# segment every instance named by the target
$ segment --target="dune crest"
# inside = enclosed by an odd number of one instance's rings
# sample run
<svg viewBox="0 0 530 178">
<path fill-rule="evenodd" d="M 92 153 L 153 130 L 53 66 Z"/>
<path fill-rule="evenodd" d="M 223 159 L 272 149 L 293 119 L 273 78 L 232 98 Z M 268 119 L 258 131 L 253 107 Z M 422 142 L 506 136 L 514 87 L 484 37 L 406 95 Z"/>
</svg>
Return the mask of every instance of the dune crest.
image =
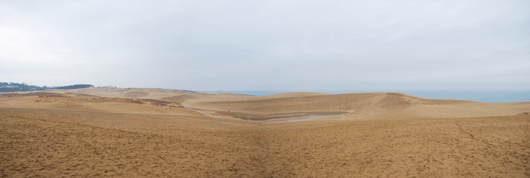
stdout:
<svg viewBox="0 0 530 178">
<path fill-rule="evenodd" d="M 198 93 L 157 89 L 128 89 L 87 88 L 72 90 L 58 90 L 42 92 L 15 92 L 0 96 L 0 151 L 3 159 L 0 163 L 0 175 L 11 177 L 241 177 L 530 177 L 530 102 L 506 103 L 491 103 L 456 100 L 439 100 L 422 98 L 399 93 L 357 93 L 343 94 L 289 93 L 266 96 Z"/>
</svg>

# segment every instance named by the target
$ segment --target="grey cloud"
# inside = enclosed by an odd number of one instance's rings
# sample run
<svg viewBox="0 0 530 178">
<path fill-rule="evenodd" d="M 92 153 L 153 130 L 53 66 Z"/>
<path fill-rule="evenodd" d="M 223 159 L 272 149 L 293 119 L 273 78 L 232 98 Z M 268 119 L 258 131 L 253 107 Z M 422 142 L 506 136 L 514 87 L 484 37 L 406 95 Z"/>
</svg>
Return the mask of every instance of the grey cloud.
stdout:
<svg viewBox="0 0 530 178">
<path fill-rule="evenodd" d="M 525 1 L 317 1 L 285 1 L 54 1 L 27 3 L 8 1 L 0 4 L 1 8 L 10 10 L 0 20 L 0 28 L 23 30 L 38 38 L 31 42 L 31 47 L 37 56 L 43 56 L 51 50 L 55 56 L 63 49 L 62 55 L 71 60 L 54 69 L 80 73 L 74 77 L 59 76 L 59 72 L 42 71 L 34 75 L 56 76 L 52 85 L 64 85 L 63 81 L 76 81 L 101 85 L 114 85 L 126 87 L 140 87 L 144 86 L 201 90 L 216 88 L 224 90 L 345 89 L 389 89 L 400 88 L 419 89 L 426 88 L 525 89 L 530 87 L 530 74 L 525 67 L 530 67 L 530 3 Z M 27 70 L 17 70 L 8 75 L 0 72 L 1 77 L 16 81 L 18 75 L 43 65 L 32 65 L 32 60 L 26 59 Z M 23 54 L 13 53 L 9 55 L 0 55 L 0 61 L 7 61 L 14 68 L 23 64 L 12 61 L 22 58 Z M 26 77 L 24 82 L 35 83 Z"/>
</svg>

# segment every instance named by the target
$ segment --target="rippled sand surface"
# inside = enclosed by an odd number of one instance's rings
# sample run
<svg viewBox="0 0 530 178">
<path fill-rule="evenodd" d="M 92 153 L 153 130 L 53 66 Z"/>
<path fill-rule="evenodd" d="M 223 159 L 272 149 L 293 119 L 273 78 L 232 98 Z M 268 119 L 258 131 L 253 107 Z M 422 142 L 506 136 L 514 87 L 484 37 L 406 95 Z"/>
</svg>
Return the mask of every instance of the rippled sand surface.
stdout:
<svg viewBox="0 0 530 178">
<path fill-rule="evenodd" d="M 223 177 L 530 177 L 530 103 L 488 103 L 452 100 L 431 100 L 398 93 L 364 93 L 335 95 L 312 93 L 295 93 L 256 97 L 252 96 L 228 94 L 208 94 L 152 89 L 88 89 L 49 91 L 55 95 L 35 94 L 0 96 L 0 175 L 6 177 Z"/>
</svg>

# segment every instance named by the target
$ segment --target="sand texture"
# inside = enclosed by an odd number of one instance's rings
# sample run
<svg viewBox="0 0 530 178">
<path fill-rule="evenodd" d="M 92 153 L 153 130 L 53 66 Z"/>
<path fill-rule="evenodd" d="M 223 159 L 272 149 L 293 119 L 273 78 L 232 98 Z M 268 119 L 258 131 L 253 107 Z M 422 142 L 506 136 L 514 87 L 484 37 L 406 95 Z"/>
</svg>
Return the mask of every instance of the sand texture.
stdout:
<svg viewBox="0 0 530 178">
<path fill-rule="evenodd" d="M 0 177 L 7 177 L 530 177 L 530 102 L 490 103 L 455 100 L 441 100 L 427 99 L 399 93 L 360 93 L 346 94 L 290 93 L 266 96 L 254 96 L 231 94 L 210 94 L 158 89 L 130 89 L 86 88 L 86 89 L 6 93 L 0 97 Z"/>
</svg>

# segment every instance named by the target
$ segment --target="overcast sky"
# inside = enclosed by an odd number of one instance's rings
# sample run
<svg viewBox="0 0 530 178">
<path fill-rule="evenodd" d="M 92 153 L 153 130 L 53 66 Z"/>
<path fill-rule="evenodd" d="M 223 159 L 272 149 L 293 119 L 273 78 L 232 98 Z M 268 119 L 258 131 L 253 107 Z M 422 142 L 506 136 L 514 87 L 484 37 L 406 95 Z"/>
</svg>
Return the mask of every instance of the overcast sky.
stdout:
<svg viewBox="0 0 530 178">
<path fill-rule="evenodd" d="M 443 89 L 466 90 L 530 89 L 530 0 L 507 0 L 491 1 L 485 0 L 377 1 L 329 0 L 323 1 L 293 0 L 241 1 L 220 0 L 210 1 L 106 1 L 5 1 L 0 1 L 0 82 L 25 82 L 29 84 L 54 86 L 86 83 L 98 86 L 107 85 L 122 87 L 143 87 L 198 90 L 356 90 Z"/>
</svg>

